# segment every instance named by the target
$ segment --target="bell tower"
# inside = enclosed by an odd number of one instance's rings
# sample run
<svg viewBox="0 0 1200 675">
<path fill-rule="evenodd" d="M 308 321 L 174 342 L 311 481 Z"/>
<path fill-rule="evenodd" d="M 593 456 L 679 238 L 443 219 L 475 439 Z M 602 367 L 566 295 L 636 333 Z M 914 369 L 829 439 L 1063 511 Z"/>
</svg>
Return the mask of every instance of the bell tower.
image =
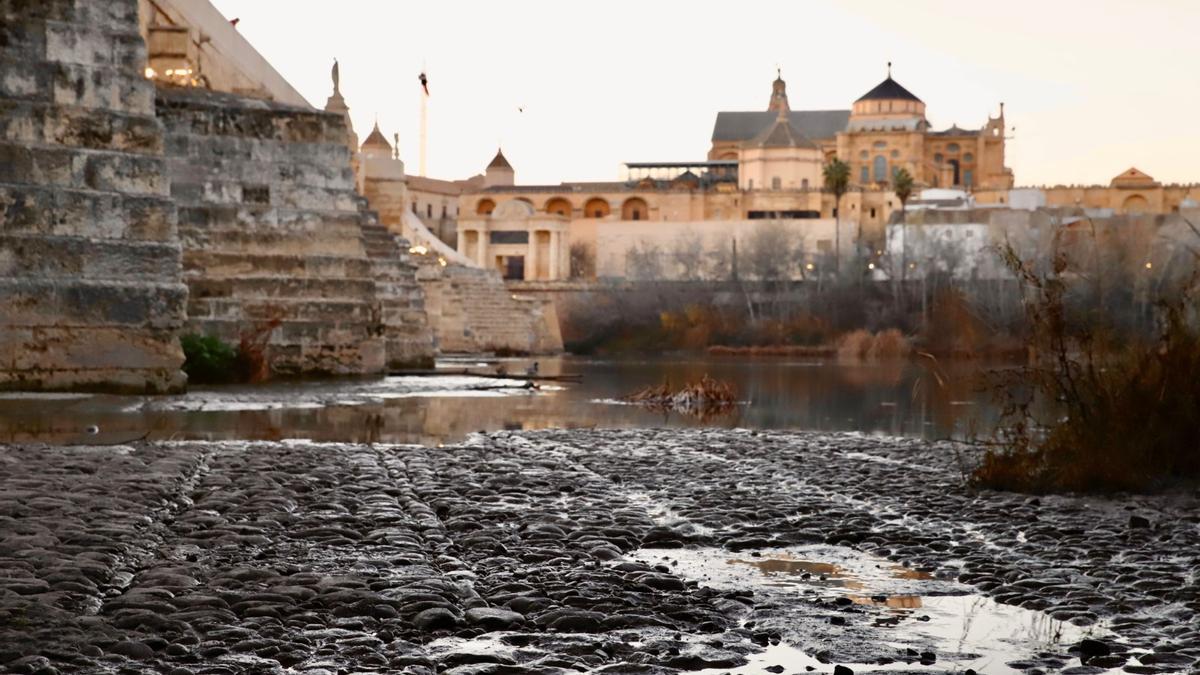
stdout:
<svg viewBox="0 0 1200 675">
<path fill-rule="evenodd" d="M 773 81 L 771 97 L 767 111 L 777 112 L 781 111 L 790 112 L 790 107 L 788 101 L 786 90 L 786 84 L 781 75 L 781 70 L 777 67 L 777 78 Z"/>
</svg>

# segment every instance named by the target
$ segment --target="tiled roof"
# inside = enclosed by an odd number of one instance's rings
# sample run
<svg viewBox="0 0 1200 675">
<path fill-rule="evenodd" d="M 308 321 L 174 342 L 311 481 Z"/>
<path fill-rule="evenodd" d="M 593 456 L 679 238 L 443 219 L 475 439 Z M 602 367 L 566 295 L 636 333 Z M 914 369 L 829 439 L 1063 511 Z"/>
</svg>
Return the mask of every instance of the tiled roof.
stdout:
<svg viewBox="0 0 1200 675">
<path fill-rule="evenodd" d="M 712 135 L 712 141 L 744 141 L 752 139 L 774 123 L 778 114 L 772 111 L 718 112 Z M 793 110 L 788 113 L 788 121 L 791 126 L 809 139 L 831 139 L 839 132 L 844 131 L 850 116 L 850 110 L 809 110 L 799 111 Z"/>
<path fill-rule="evenodd" d="M 871 100 L 908 100 L 920 102 L 920 99 L 894 80 L 889 75 L 885 80 L 858 99 L 858 101 Z"/>
</svg>

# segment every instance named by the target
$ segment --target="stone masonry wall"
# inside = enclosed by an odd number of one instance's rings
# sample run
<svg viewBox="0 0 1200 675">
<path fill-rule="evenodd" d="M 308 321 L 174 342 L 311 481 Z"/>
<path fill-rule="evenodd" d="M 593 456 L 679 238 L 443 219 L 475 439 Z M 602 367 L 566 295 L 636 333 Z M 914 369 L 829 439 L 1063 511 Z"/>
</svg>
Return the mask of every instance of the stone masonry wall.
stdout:
<svg viewBox="0 0 1200 675">
<path fill-rule="evenodd" d="M 177 333 L 184 319 L 187 290 L 182 283 L 175 213 L 164 169 L 162 125 L 155 119 L 154 87 L 142 77 L 146 50 L 138 31 L 137 0 L 0 0 L 0 389 L 159 392 L 180 390 L 185 384 Z"/>
<path fill-rule="evenodd" d="M 166 128 L 166 149 L 172 194 L 179 207 L 180 236 L 184 247 L 184 277 L 191 291 L 187 328 L 237 343 L 242 336 L 272 327 L 266 354 L 274 375 L 378 373 L 388 368 L 430 363 L 434 348 L 423 310 L 423 297 L 404 246 L 384 231 L 356 193 L 343 118 L 335 114 L 194 89 L 159 88 L 157 111 Z"/>
</svg>

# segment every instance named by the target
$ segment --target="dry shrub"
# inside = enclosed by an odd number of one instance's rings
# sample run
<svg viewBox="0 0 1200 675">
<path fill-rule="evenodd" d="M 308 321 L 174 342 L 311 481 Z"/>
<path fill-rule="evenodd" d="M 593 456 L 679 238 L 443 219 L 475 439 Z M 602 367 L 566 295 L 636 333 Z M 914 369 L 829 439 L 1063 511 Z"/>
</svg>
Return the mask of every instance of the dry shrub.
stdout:
<svg viewBox="0 0 1200 675">
<path fill-rule="evenodd" d="M 858 329 L 842 335 L 838 340 L 837 351 L 839 360 L 850 361 L 865 361 L 873 342 L 873 336 L 868 330 Z"/>
<path fill-rule="evenodd" d="M 996 391 L 1004 414 L 993 445 L 971 478 L 981 487 L 1031 492 L 1068 491 L 1087 492 L 1146 491 L 1200 478 L 1200 332 L 1196 329 L 1192 290 L 1196 288 L 1195 276 L 1170 300 L 1158 301 L 1159 331 L 1152 339 L 1122 336 L 1098 327 L 1103 317 L 1093 315 L 1082 322 L 1071 317 L 1064 299 L 1067 291 L 1066 256 L 1054 254 L 1052 274 L 1038 275 L 1009 248 L 1004 252 L 1006 264 L 1021 277 L 1031 294 L 1026 306 L 1035 358 L 1027 366 L 998 375 Z"/>
<path fill-rule="evenodd" d="M 280 318 L 276 317 L 260 323 L 242 332 L 239 343 L 237 358 L 237 365 L 241 380 L 245 382 L 256 383 L 270 379 L 270 364 L 267 355 L 267 350 L 271 334 L 282 322 Z"/>
<path fill-rule="evenodd" d="M 905 359 L 912 353 L 911 342 L 898 329 L 887 329 L 876 334 L 860 329 L 843 335 L 838 341 L 837 352 L 839 360 L 848 361 L 873 361 Z"/>
<path fill-rule="evenodd" d="M 867 355 L 869 360 L 894 360 L 907 358 L 912 351 L 912 346 L 909 340 L 897 329 L 888 329 L 876 334 L 873 339 Z"/>
<path fill-rule="evenodd" d="M 622 399 L 656 410 L 680 412 L 703 419 L 707 419 L 732 412 L 736 408 L 737 398 L 735 389 L 730 382 L 715 379 L 705 374 L 700 380 L 687 382 L 682 388 L 676 390 L 671 387 L 669 382 L 644 388 Z"/>
</svg>

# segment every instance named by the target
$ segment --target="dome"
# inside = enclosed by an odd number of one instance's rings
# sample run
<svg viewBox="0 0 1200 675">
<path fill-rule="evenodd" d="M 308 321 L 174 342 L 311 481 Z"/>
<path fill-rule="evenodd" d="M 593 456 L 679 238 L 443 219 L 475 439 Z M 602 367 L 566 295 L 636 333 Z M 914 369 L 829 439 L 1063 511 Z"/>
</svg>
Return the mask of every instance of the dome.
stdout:
<svg viewBox="0 0 1200 675">
<path fill-rule="evenodd" d="M 866 101 L 887 100 L 902 100 L 918 102 L 923 102 L 908 90 L 897 82 L 889 75 L 886 79 L 861 97 L 856 102 Z"/>
<path fill-rule="evenodd" d="M 361 145 L 362 150 L 372 149 L 385 150 L 390 154 L 392 150 L 392 146 L 383 135 L 379 127 L 377 121 L 371 132 Z"/>
</svg>

